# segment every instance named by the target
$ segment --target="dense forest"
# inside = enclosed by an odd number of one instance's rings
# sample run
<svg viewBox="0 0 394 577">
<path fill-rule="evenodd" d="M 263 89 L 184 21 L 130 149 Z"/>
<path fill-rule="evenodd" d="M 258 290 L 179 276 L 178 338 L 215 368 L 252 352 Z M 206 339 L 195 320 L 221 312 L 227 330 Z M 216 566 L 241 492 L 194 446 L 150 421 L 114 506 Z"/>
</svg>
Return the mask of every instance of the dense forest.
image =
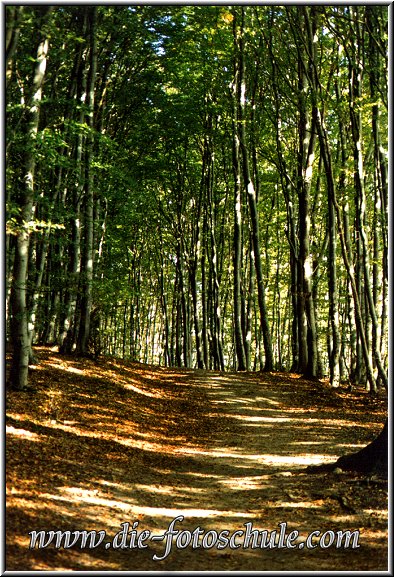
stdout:
<svg viewBox="0 0 394 577">
<path fill-rule="evenodd" d="M 112 355 L 155 365 L 221 370 L 290 371 L 312 379 L 328 377 L 332 388 L 343 382 L 362 384 L 372 392 L 387 385 L 388 348 L 388 5 L 253 5 L 249 6 L 195 5 L 28 5 L 5 5 L 6 77 L 6 340 L 13 359 L 8 384 L 17 391 L 26 388 L 35 344 L 51 344 L 63 354 L 86 356 Z"/>
</svg>

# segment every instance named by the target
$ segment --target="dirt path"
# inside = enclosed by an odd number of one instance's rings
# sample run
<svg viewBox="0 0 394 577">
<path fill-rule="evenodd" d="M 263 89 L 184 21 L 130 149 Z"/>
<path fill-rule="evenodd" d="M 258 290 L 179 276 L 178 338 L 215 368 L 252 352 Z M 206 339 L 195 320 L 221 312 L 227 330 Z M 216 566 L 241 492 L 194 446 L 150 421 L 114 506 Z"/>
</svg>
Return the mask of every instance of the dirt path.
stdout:
<svg viewBox="0 0 394 577">
<path fill-rule="evenodd" d="M 235 374 L 159 368 L 110 360 L 98 364 L 59 357 L 47 349 L 40 349 L 41 365 L 31 372 L 35 392 L 7 395 L 7 570 L 182 571 L 251 571 L 330 570 L 368 571 L 387 570 L 387 488 L 384 480 L 340 472 L 307 476 L 305 466 L 332 460 L 369 442 L 379 431 L 385 418 L 386 400 L 373 400 L 363 391 L 335 393 L 320 383 L 311 383 L 287 374 Z M 182 551 L 174 546 L 164 560 L 153 560 L 152 556 L 164 557 L 168 540 L 142 542 L 147 548 L 130 547 L 116 550 L 102 546 L 95 549 L 66 548 L 29 549 L 29 530 L 105 530 L 109 542 L 126 521 L 140 533 L 146 529 L 156 536 L 163 535 L 174 518 L 184 516 L 174 527 L 183 533 L 180 544 L 192 540 Z M 245 522 L 252 531 L 281 531 L 299 531 L 299 538 L 291 540 L 295 548 L 251 548 L 235 548 L 192 548 L 194 536 L 200 527 L 208 547 L 222 531 L 221 543 L 236 531 L 246 531 Z M 319 548 L 309 549 L 301 544 L 313 530 L 326 534 L 326 544 L 340 530 L 359 531 L 359 549 Z M 243 544 L 245 536 L 238 534 L 232 544 Z"/>
</svg>

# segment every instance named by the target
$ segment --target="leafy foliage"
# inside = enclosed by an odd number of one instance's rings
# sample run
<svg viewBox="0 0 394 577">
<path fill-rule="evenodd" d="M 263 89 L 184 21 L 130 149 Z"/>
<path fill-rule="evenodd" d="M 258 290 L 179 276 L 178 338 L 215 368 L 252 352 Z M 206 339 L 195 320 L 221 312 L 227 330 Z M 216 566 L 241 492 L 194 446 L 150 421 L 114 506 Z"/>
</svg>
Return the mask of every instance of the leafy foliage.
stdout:
<svg viewBox="0 0 394 577">
<path fill-rule="evenodd" d="M 362 289 L 365 267 L 370 267 L 380 334 L 378 347 L 387 366 L 387 148 L 387 7 L 305 7 L 289 6 L 139 6 L 97 7 L 97 72 L 93 112 L 85 96 L 89 72 L 90 10 L 81 6 L 54 6 L 44 30 L 50 42 L 37 134 L 33 143 L 26 138 L 25 124 L 27 118 L 34 58 L 31 53 L 35 23 L 43 16 L 38 8 L 26 7 L 21 13 L 19 41 L 9 63 L 10 80 L 7 84 L 7 178 L 8 234 L 29 227 L 31 257 L 28 274 L 32 276 L 41 254 L 49 254 L 44 269 L 44 286 L 64 288 L 39 304 L 39 316 L 48 325 L 40 337 L 61 344 L 68 326 L 74 326 L 76 343 L 79 322 L 77 301 L 85 291 L 79 270 L 87 239 L 86 187 L 92 178 L 94 203 L 94 231 L 92 259 L 94 263 L 94 293 L 92 307 L 102 309 L 101 330 L 111 336 L 105 353 L 134 354 L 135 342 L 142 360 L 192 365 L 197 362 L 197 329 L 205 345 L 207 367 L 216 367 L 212 319 L 217 316 L 225 368 L 235 367 L 233 301 L 234 180 L 232 143 L 235 129 L 232 91 L 240 41 L 245 68 L 243 91 L 246 144 L 257 196 L 262 266 L 275 367 L 294 368 L 297 338 L 292 327 L 300 302 L 293 299 L 302 290 L 294 285 L 293 266 L 303 269 L 299 255 L 303 222 L 300 189 L 306 171 L 300 158 L 303 117 L 322 113 L 332 155 L 332 168 L 341 209 L 349 222 L 349 250 L 353 255 L 365 326 L 374 318 Z M 318 321 L 317 342 L 321 374 L 327 374 L 330 351 L 329 295 L 328 218 L 327 183 L 320 141 L 317 145 L 311 166 L 309 255 L 312 267 L 313 304 Z M 256 282 L 252 268 L 251 222 L 245 181 L 241 197 L 242 228 L 241 291 L 244 341 L 251 350 L 251 367 L 263 366 Z M 359 363 L 357 380 L 362 382 L 364 370 L 359 353 L 359 329 L 355 331 L 346 273 L 339 244 L 335 259 L 338 272 L 338 327 L 341 338 L 341 379 L 356 378 L 352 366 Z M 354 173 L 358 170 L 349 112 L 359 115 L 362 166 L 366 191 L 364 223 L 370 259 L 364 266 L 365 253 L 359 242 L 358 195 L 354 188 Z M 21 223 L 18 192 L 26 150 L 34 156 L 34 226 Z M 352 75 L 360 58 L 364 62 L 359 95 L 353 95 Z M 314 26 L 314 60 L 307 68 L 309 23 Z M 14 25 L 15 14 L 9 10 L 9 29 Z M 8 275 L 12 279 L 12 242 Z M 312 68 L 318 82 L 313 89 Z M 54 310 L 67 311 L 62 319 Z M 42 234 L 50 224 L 51 235 Z M 303 73 L 308 79 L 301 90 Z"/>
</svg>

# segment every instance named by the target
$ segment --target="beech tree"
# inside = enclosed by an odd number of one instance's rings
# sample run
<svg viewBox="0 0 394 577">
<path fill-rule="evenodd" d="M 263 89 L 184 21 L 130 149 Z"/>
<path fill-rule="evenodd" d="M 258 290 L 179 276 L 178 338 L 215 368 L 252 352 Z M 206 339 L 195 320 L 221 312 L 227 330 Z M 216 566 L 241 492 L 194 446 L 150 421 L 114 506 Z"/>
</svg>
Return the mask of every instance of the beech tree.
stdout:
<svg viewBox="0 0 394 577">
<path fill-rule="evenodd" d="M 85 181 L 84 190 L 84 208 L 85 236 L 83 245 L 84 249 L 81 270 L 82 289 L 81 310 L 77 349 L 80 354 L 86 354 L 90 332 L 90 320 L 92 305 L 93 275 L 94 252 L 93 248 L 94 206 L 94 181 L 92 173 L 94 138 L 94 116 L 95 88 L 97 65 L 97 40 L 96 36 L 97 20 L 97 7 L 93 6 L 89 11 L 88 17 L 89 27 L 89 68 L 87 82 L 86 102 L 87 110 L 86 122 L 88 133 L 86 144 L 84 174 Z"/>
<path fill-rule="evenodd" d="M 223 370 L 290 370 L 316 380 L 326 377 L 334 388 L 344 381 L 361 384 L 373 392 L 387 386 L 388 336 L 387 8 L 383 6 L 102 6 L 6 7 L 6 94 L 7 104 L 6 189 L 7 213 L 6 260 L 7 340 L 12 356 L 11 384 L 19 389 L 25 387 L 34 344 L 56 344 L 62 354 L 115 355 L 156 364 Z"/>
<path fill-rule="evenodd" d="M 28 378 L 28 369 L 29 359 L 32 355 L 28 324 L 27 294 L 29 244 L 32 225 L 35 195 L 36 160 L 35 151 L 37 144 L 42 96 L 42 89 L 46 66 L 49 43 L 48 38 L 48 21 L 51 11 L 51 7 L 36 7 L 31 17 L 35 40 L 34 48 L 31 57 L 34 62 L 33 72 L 28 78 L 28 82 L 21 87 L 22 122 L 26 136 L 26 141 L 22 150 L 21 167 L 17 179 L 19 193 L 15 203 L 18 210 L 15 225 L 15 249 L 10 299 L 11 307 L 11 333 L 13 349 L 12 365 L 9 379 L 11 387 L 20 390 L 26 389 Z M 14 39 L 9 48 L 8 58 L 10 59 L 17 43 L 15 27 L 12 32 Z"/>
<path fill-rule="evenodd" d="M 246 124 L 246 95 L 247 91 L 245 73 L 245 26 L 244 22 L 245 16 L 245 11 L 242 7 L 239 29 L 235 29 L 236 51 L 236 58 L 238 58 L 237 93 L 239 142 L 242 153 L 243 174 L 244 184 L 247 194 L 251 224 L 251 232 L 254 262 L 256 277 L 259 309 L 260 313 L 261 331 L 264 340 L 265 362 L 264 368 L 268 371 L 272 370 L 273 363 L 271 337 L 266 306 L 265 291 L 261 259 L 261 255 L 259 231 L 259 219 L 258 215 L 256 191 L 251 174 L 245 124 Z"/>
</svg>

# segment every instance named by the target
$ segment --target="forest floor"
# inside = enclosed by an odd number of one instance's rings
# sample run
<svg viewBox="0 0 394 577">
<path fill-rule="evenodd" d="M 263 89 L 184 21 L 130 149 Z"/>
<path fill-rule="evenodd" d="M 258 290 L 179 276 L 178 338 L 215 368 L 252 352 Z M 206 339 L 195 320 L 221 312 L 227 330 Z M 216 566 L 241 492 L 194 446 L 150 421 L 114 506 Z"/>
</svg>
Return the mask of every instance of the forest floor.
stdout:
<svg viewBox="0 0 394 577">
<path fill-rule="evenodd" d="M 6 542 L 6 570 L 11 571 L 307 571 L 388 571 L 387 479 L 340 471 L 307 475 L 307 465 L 334 461 L 341 455 L 353 452 L 373 439 L 380 431 L 387 415 L 387 401 L 383 393 L 373 398 L 361 388 L 332 390 L 323 382 L 314 383 L 286 373 L 226 373 L 181 369 L 166 369 L 108 358 L 97 362 L 61 356 L 48 348 L 36 348 L 40 363 L 30 370 L 30 391 L 6 393 L 6 479 L 7 483 Z M 278 531 L 300 531 L 294 548 L 260 548 L 260 536 L 254 549 L 252 539 L 247 548 L 193 548 L 193 542 L 179 550 L 174 543 L 165 560 L 153 560 L 153 556 L 164 557 L 168 539 L 153 541 L 140 533 L 148 529 L 150 537 L 164 535 L 172 520 L 181 515 L 185 520 L 176 522 L 175 529 L 193 532 L 200 526 L 207 547 L 214 541 L 216 532 L 233 539 L 233 545 L 243 544 L 243 537 L 233 531 L 246 530 L 245 522 L 254 530 Z M 106 541 L 92 550 L 78 546 L 57 548 L 52 544 L 40 549 L 30 549 L 30 531 L 106 531 Z M 308 548 L 302 545 L 311 531 L 324 532 L 326 545 L 340 531 L 359 531 L 358 548 Z M 130 523 L 124 529 L 139 531 L 141 548 L 127 540 L 125 548 L 104 547 L 122 528 L 121 523 Z M 187 544 L 188 532 L 179 536 L 179 544 Z"/>
</svg>

